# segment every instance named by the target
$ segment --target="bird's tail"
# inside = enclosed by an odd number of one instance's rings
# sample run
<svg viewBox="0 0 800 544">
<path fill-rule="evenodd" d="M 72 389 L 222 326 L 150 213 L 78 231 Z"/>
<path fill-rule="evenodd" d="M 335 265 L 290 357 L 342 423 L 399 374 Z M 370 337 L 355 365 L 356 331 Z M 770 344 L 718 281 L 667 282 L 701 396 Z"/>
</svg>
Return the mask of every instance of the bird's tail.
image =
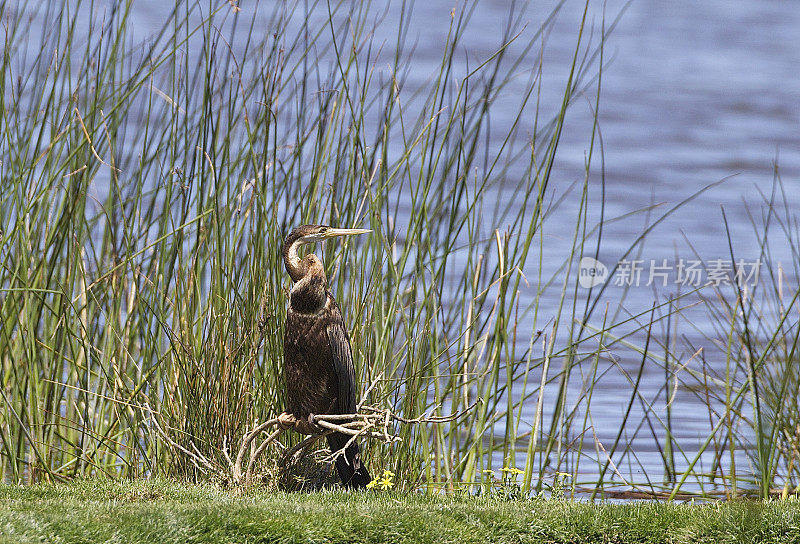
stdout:
<svg viewBox="0 0 800 544">
<path fill-rule="evenodd" d="M 327 436 L 327 440 L 332 453 L 336 453 L 343 448 L 346 448 L 343 454 L 337 456 L 335 460 L 335 465 L 343 485 L 347 488 L 364 488 L 372 480 L 365 465 L 363 463 L 359 451 L 358 445 L 353 441 L 349 446 L 347 444 L 351 437 L 338 433 L 333 433 Z"/>
</svg>

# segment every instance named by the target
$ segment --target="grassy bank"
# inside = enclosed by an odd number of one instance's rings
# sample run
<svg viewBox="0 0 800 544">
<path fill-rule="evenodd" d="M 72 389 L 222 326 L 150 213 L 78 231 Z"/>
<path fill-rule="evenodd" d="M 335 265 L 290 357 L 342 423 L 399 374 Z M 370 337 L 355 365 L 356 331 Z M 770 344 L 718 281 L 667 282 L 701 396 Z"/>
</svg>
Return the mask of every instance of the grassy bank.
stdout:
<svg viewBox="0 0 800 544">
<path fill-rule="evenodd" d="M 187 486 L 164 482 L 115 483 L 107 481 L 83 481 L 68 485 L 0 486 L 0 542 L 56 541 L 61 542 L 351 542 L 572 542 L 630 542 L 645 543 L 684 542 L 735 543 L 800 541 L 800 502 L 794 500 L 778 502 L 732 502 L 701 505 L 642 503 L 616 504 L 590 504 L 553 500 L 507 501 L 489 497 L 443 496 L 384 492 L 295 494 L 253 492 L 241 495 L 211 486 Z"/>
</svg>

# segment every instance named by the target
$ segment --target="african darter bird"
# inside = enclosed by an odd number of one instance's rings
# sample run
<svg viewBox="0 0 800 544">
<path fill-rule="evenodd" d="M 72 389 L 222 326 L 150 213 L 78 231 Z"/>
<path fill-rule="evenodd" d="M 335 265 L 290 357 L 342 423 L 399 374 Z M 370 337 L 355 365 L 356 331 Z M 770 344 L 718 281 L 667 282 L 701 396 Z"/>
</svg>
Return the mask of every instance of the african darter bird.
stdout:
<svg viewBox="0 0 800 544">
<path fill-rule="evenodd" d="M 351 414 L 356 412 L 356 380 L 349 337 L 338 305 L 330 292 L 322 262 L 315 254 L 310 253 L 301 259 L 297 252 L 301 245 L 318 243 L 334 237 L 372 232 L 364 229 L 339 229 L 321 225 L 305 225 L 296 228 L 290 233 L 283 244 L 282 253 L 285 267 L 293 282 L 289 296 L 284 339 L 284 375 L 286 404 L 285 411 L 279 418 L 282 424 L 305 434 L 317 434 L 321 430 L 311 422 L 311 416 L 326 414 Z M 347 445 L 352 437 L 339 433 L 327 434 L 329 449 L 335 453 L 345 448 L 335 459 L 335 466 L 344 486 L 350 488 L 363 488 L 372 480 L 359 454 L 359 447 L 354 441 Z"/>
</svg>

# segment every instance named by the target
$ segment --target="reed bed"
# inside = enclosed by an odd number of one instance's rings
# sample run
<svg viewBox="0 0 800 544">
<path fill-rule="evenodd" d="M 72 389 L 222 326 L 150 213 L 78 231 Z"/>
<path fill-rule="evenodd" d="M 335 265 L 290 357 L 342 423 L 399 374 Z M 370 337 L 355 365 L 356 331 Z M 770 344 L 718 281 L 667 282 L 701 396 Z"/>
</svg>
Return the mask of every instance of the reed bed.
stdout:
<svg viewBox="0 0 800 544">
<path fill-rule="evenodd" d="M 559 5 L 538 28 L 523 26 L 525 9 L 513 10 L 494 53 L 462 65 L 455 61 L 475 8 L 470 3 L 442 16 L 447 33 L 438 70 L 419 83 L 409 68 L 415 49 L 407 34 L 412 5 L 392 6 L 393 33 L 386 34 L 385 13 L 359 2 L 277 2 L 270 7 L 180 3 L 147 35 L 132 22 L 132 3 L 45 3 L 38 7 L 0 3 L 3 27 L 0 161 L 0 394 L 0 475 L 9 483 L 94 476 L 203 478 L 209 475 L 184 450 L 221 463 L 249 429 L 281 412 L 282 333 L 287 284 L 278 248 L 291 227 L 306 222 L 373 229 L 371 236 L 321 248 L 331 285 L 349 324 L 363 402 L 409 418 L 453 415 L 477 402 L 465 417 L 439 425 L 396 426 L 399 443 L 364 442 L 372 472 L 393 471 L 398 487 L 433 492 L 512 484 L 524 495 L 544 490 L 556 478 L 566 479 L 568 492 L 608 497 L 617 492 L 669 498 L 796 492 L 799 481 L 797 398 L 798 289 L 785 272 L 769 266 L 770 244 L 789 244 L 797 256 L 797 221 L 780 199 L 781 179 L 752 220 L 767 267 L 756 290 L 702 287 L 632 314 L 624 312 L 625 295 L 578 288 L 578 262 L 603 248 L 604 209 L 589 209 L 589 194 L 602 194 L 605 181 L 593 166 L 602 159 L 597 123 L 586 136 L 586 174 L 567 187 L 551 183 L 568 110 L 586 97 L 598 112 L 606 36 L 614 20 L 577 25 L 573 61 L 564 71 L 558 101 L 543 100 L 542 50 Z M 610 442 L 599 435 L 592 414 L 593 401 L 611 375 L 624 378 L 622 426 Z M 671 424 L 686 397 L 702 401 L 709 413 L 709 435 L 681 443 Z M 681 340 L 682 312 L 700 303 L 716 329 L 701 354 Z M 572 213 L 574 231 L 560 234 L 567 250 L 557 262 L 547 253 L 548 217 Z M 664 459 L 658 474 L 641 473 L 634 443 L 646 439 Z M 630 254 L 688 198 L 669 210 L 642 210 L 653 217 L 640 236 L 631 240 Z M 663 374 L 663 387 L 653 396 L 641 391 L 642 376 L 654 368 Z"/>
</svg>

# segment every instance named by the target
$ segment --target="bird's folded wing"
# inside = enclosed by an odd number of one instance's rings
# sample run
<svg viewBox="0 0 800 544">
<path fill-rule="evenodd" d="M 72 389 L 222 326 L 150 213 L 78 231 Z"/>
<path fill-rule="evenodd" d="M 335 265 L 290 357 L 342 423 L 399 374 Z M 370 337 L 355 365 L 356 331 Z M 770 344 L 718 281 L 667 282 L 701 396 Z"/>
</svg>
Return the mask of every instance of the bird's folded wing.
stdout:
<svg viewBox="0 0 800 544">
<path fill-rule="evenodd" d="M 344 414 L 354 413 L 356 408 L 355 385 L 355 374 L 349 337 L 342 324 L 334 323 L 327 326 L 327 334 L 334 367 L 338 380 L 338 393 L 337 406 L 340 412 Z"/>
</svg>

